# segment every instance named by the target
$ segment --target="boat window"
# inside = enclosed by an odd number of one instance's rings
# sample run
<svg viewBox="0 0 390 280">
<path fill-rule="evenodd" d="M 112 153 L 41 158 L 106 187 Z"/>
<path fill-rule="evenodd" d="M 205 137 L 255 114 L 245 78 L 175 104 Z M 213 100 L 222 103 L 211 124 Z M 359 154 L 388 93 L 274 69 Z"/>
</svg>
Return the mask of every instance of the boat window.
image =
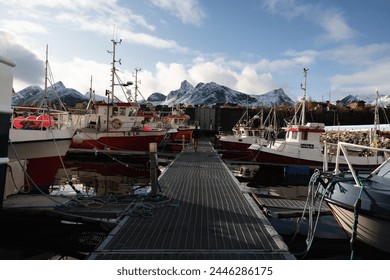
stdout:
<svg viewBox="0 0 390 280">
<path fill-rule="evenodd" d="M 293 131 L 292 133 L 292 137 L 290 138 L 294 139 L 297 139 L 298 133 L 297 131 Z"/>
<path fill-rule="evenodd" d="M 308 138 L 308 132 L 306 131 L 302 131 L 301 135 L 301 139 L 303 140 L 307 140 Z"/>
<path fill-rule="evenodd" d="M 252 131 L 248 131 L 248 135 L 251 136 L 253 136 L 253 132 Z"/>
<path fill-rule="evenodd" d="M 120 107 L 119 110 L 120 114 L 119 112 L 120 116 L 125 116 L 126 114 L 126 108 L 124 107 Z"/>
<path fill-rule="evenodd" d="M 378 176 L 381 176 L 385 178 L 390 178 L 390 162 L 386 162 L 386 164 L 382 166 L 382 167 L 378 173 Z"/>
<path fill-rule="evenodd" d="M 113 116 L 118 116 L 118 107 L 113 107 L 112 111 L 113 109 L 113 114 L 112 112 Z"/>
<path fill-rule="evenodd" d="M 260 136 L 260 132 L 258 131 L 254 131 L 254 135 L 256 136 Z"/>
<path fill-rule="evenodd" d="M 131 108 L 130 107 L 128 116 L 135 116 L 137 112 L 137 109 L 135 108 Z"/>
</svg>

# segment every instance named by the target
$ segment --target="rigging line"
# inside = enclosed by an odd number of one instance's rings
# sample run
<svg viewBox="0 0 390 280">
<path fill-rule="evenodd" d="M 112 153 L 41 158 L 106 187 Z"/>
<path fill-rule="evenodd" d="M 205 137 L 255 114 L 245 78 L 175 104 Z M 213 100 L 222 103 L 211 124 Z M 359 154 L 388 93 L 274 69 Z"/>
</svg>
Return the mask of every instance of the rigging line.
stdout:
<svg viewBox="0 0 390 280">
<path fill-rule="evenodd" d="M 113 156 L 112 156 L 108 153 L 103 150 L 99 149 L 94 145 L 90 143 L 89 144 L 95 151 L 95 153 L 98 152 L 107 156 L 113 160 L 121 164 L 126 167 L 131 168 L 133 167 L 129 167 L 129 164 L 118 159 Z M 82 134 L 93 140 L 95 140 L 92 137 L 87 134 L 83 134 L 85 133 Z M 106 146 L 105 144 L 96 140 L 99 144 Z M 116 148 L 111 146 L 110 146 L 112 148 Z M 135 169 L 137 169 L 136 167 Z"/>
<path fill-rule="evenodd" d="M 15 174 L 13 172 L 12 166 L 9 164 L 7 164 L 7 169 L 8 171 L 11 175 L 12 182 L 15 189 L 22 193 L 28 193 L 28 190 L 23 190 L 23 187 L 21 188 L 18 187 L 15 180 Z"/>
<path fill-rule="evenodd" d="M 72 181 L 71 180 L 67 171 L 60 152 L 58 146 L 54 133 L 52 129 L 49 129 L 52 135 L 53 140 L 56 148 L 57 154 L 60 160 L 61 164 L 61 165 L 65 173 L 66 177 L 68 183 L 71 187 L 76 193 L 77 196 L 81 196 L 82 195 L 80 191 L 75 188 Z M 87 196 L 89 196 L 87 191 Z"/>
<path fill-rule="evenodd" d="M 23 171 L 25 175 L 28 179 L 27 181 L 30 182 L 32 182 L 33 186 L 34 187 L 43 195 L 47 198 L 51 200 L 59 205 L 63 206 L 67 207 L 66 206 L 64 203 L 57 201 L 47 194 L 42 191 L 32 179 L 28 173 L 26 169 L 22 163 L 12 142 L 10 138 L 8 138 L 9 143 L 11 146 L 17 160 Z"/>
<path fill-rule="evenodd" d="M 50 66 L 49 62 L 47 63 L 48 67 L 49 71 L 48 71 L 50 76 L 50 80 L 48 77 L 45 78 L 49 80 L 51 86 L 54 86 L 55 82 L 54 76 Z M 66 108 L 59 96 L 57 90 L 56 92 L 56 87 L 53 87 L 53 91 L 57 98 L 59 102 L 61 107 L 62 107 L 62 109 L 66 111 Z"/>
<path fill-rule="evenodd" d="M 360 190 L 357 198 L 354 205 L 354 221 L 352 225 L 351 231 L 352 231 L 350 242 L 351 252 L 350 258 L 352 261 L 354 257 L 355 247 L 355 243 L 357 236 L 358 225 L 359 211 L 361 207 L 361 198 L 363 191 L 364 185 L 359 177 L 358 176 L 358 181 L 360 185 Z"/>
<path fill-rule="evenodd" d="M 291 244 L 295 239 L 298 233 L 306 212 L 307 207 L 309 206 L 308 210 L 309 216 L 309 223 L 307 236 L 306 241 L 307 246 L 305 250 L 297 255 L 302 255 L 301 259 L 305 258 L 309 251 L 314 240 L 315 234 L 319 220 L 320 215 L 322 206 L 324 200 L 324 196 L 322 196 L 320 202 L 318 206 L 317 215 L 315 222 L 313 224 L 313 217 L 315 213 L 315 203 L 317 196 L 318 188 L 313 192 L 314 186 L 315 188 L 315 183 L 319 177 L 321 173 L 319 170 L 316 170 L 310 179 L 308 187 L 308 196 L 301 216 L 298 220 L 297 228 L 292 238 L 289 243 Z M 327 191 L 328 187 L 324 190 Z M 309 200 L 312 203 L 309 204 Z M 312 210 L 314 206 L 314 211 Z"/>
<path fill-rule="evenodd" d="M 94 145 L 90 143 L 88 144 L 91 146 L 92 146 L 96 153 L 98 152 L 107 156 L 118 163 L 121 164 L 127 168 L 139 170 L 144 171 L 142 170 L 147 170 L 149 169 L 136 168 L 129 166 L 129 164 L 125 162 L 121 161 L 103 150 L 99 149 Z M 84 134 L 92 140 L 95 140 L 92 137 L 86 134 Z M 104 143 L 97 141 L 99 143 L 103 145 L 105 145 Z"/>
</svg>

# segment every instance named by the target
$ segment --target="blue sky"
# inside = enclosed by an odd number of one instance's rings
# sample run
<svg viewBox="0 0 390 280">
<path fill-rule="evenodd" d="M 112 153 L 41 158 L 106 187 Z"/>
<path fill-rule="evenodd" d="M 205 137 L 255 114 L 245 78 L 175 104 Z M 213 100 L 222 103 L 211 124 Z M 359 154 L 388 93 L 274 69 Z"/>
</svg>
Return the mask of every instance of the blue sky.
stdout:
<svg viewBox="0 0 390 280">
<path fill-rule="evenodd" d="M 14 89 L 18 91 L 29 85 L 43 86 L 45 47 L 49 45 L 49 62 L 55 81 L 61 81 L 67 86 L 84 93 L 89 90 L 91 75 L 96 93 L 102 95 L 110 86 L 111 55 L 106 51 L 112 49 L 111 39 L 122 40 L 117 46 L 117 59 L 121 59 L 118 73 L 123 81 L 133 81 L 135 69 L 139 67 L 140 91 L 146 99 L 153 91 L 165 94 L 180 87 L 180 83 L 186 79 L 195 86 L 199 82 L 215 82 L 249 94 L 261 94 L 276 88 L 282 88 L 294 100 L 302 96 L 303 68 L 308 68 L 307 94 L 309 98 L 319 101 L 339 99 L 349 94 L 358 95 L 375 95 L 376 88 L 381 95 L 390 94 L 390 0 L 325 0 L 321 1 L 297 0 L 89 0 L 0 0 L 0 55 L 9 57 L 17 63 L 14 80 Z"/>
</svg>

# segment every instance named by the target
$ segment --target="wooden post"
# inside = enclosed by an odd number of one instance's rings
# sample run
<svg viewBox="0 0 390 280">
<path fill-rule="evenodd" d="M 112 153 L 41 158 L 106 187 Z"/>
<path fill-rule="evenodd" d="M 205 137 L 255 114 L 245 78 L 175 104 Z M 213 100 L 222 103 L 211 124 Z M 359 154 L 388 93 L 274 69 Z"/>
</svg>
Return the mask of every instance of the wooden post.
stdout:
<svg viewBox="0 0 390 280">
<path fill-rule="evenodd" d="M 157 182 L 157 143 L 149 143 L 150 161 L 150 177 L 151 191 L 151 195 L 154 196 L 158 193 Z"/>
</svg>

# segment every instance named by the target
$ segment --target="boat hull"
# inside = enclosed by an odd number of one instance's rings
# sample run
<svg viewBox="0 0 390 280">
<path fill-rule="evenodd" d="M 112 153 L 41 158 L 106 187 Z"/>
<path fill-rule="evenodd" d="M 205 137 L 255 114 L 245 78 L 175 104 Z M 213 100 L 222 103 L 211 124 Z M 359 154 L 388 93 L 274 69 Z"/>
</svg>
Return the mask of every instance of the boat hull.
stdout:
<svg viewBox="0 0 390 280">
<path fill-rule="evenodd" d="M 68 136 L 67 138 L 47 139 L 43 141 L 44 137 L 38 137 L 33 140 L 33 137 L 26 135 L 26 137 L 17 138 L 13 139 L 13 138 L 23 134 L 23 131 L 17 131 L 17 133 L 13 133 L 11 129 L 10 133 L 12 144 L 9 144 L 8 151 L 8 157 L 12 160 L 25 160 L 26 166 L 25 186 L 24 189 L 25 192 L 33 191 L 37 191 L 34 186 L 38 187 L 41 191 L 48 192 L 49 187 L 53 184 L 55 175 L 61 163 L 62 158 L 66 155 L 72 138 Z M 24 131 L 27 135 L 29 131 Z"/>
<path fill-rule="evenodd" d="M 383 220 L 368 216 L 364 214 L 360 214 L 358 218 L 357 233 L 357 239 L 362 242 L 383 251 L 390 253 L 390 243 L 388 239 L 390 234 L 390 221 Z M 332 213 L 341 227 L 342 227 L 349 236 L 352 236 L 352 227 L 354 220 L 354 212 L 341 206 L 335 204 L 331 202 L 327 201 L 327 203 Z"/>
<path fill-rule="evenodd" d="M 171 141 L 182 141 L 184 136 L 185 141 L 187 141 L 187 142 L 191 140 L 192 134 L 193 129 L 191 128 L 186 129 L 184 128 L 179 128 L 176 133 L 172 133 L 171 138 L 170 136 Z"/>
<path fill-rule="evenodd" d="M 97 134 L 91 133 L 84 133 L 82 132 L 78 135 L 82 137 L 82 141 L 77 141 L 73 140 L 70 146 L 73 149 L 87 149 L 110 150 L 137 151 L 149 151 L 149 143 L 157 143 L 158 146 L 164 138 L 166 132 L 145 132 L 117 133 L 101 133 Z"/>
<path fill-rule="evenodd" d="M 263 164 L 280 165 L 284 166 L 293 165 L 304 165 L 314 169 L 322 169 L 324 165 L 324 155 L 319 149 L 315 150 L 305 149 L 297 149 L 290 151 L 287 149 L 274 149 L 266 147 L 260 147 L 258 150 L 250 149 L 250 151 L 254 161 Z M 356 169 L 371 169 L 379 166 L 384 161 L 382 156 L 373 157 L 355 156 L 353 157 L 347 157 Z M 336 157 L 333 155 L 328 155 L 327 159 L 328 167 L 331 168 L 335 167 Z M 344 168 L 347 167 L 347 163 L 344 157 L 339 156 L 339 165 Z"/>
<path fill-rule="evenodd" d="M 218 143 L 220 147 L 221 150 L 227 150 L 227 151 L 231 150 L 240 151 L 245 151 L 254 143 L 248 143 L 241 139 L 230 140 L 219 139 Z"/>
<path fill-rule="evenodd" d="M 251 152 L 248 148 L 255 143 L 261 142 L 260 138 L 246 137 L 241 138 L 228 135 L 219 137 L 218 142 L 218 147 L 223 159 L 234 161 L 249 161 L 247 162 L 253 161 L 253 156 Z"/>
</svg>

